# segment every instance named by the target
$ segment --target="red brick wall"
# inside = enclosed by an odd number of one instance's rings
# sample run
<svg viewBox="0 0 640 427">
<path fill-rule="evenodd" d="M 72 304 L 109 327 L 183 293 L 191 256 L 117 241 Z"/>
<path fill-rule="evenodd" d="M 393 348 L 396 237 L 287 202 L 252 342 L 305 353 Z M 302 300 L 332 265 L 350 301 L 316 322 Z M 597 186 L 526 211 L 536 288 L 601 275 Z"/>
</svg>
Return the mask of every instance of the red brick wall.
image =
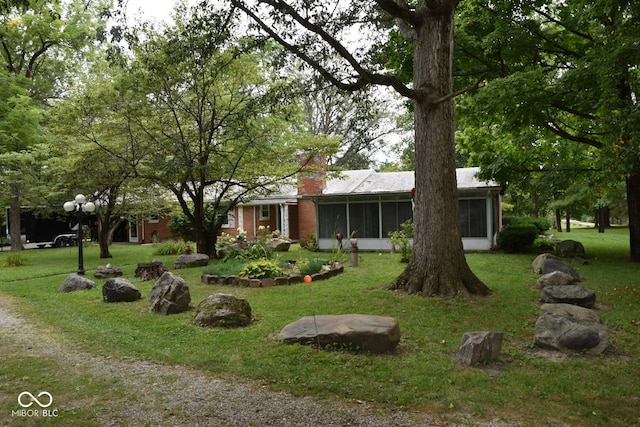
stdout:
<svg viewBox="0 0 640 427">
<path fill-rule="evenodd" d="M 298 203 L 298 220 L 299 224 L 298 228 L 299 232 L 299 238 L 302 239 L 309 237 L 310 234 L 316 232 L 316 217 L 315 202 L 311 199 L 300 199 Z"/>
<path fill-rule="evenodd" d="M 172 234 L 169 225 L 170 221 L 170 217 L 161 217 L 157 223 L 150 223 L 148 219 L 144 221 L 144 232 L 140 230 L 139 234 L 143 240 L 141 242 L 148 243 L 152 243 L 154 240 L 154 234 L 157 235 L 156 241 L 160 242 L 172 239 Z"/>
</svg>

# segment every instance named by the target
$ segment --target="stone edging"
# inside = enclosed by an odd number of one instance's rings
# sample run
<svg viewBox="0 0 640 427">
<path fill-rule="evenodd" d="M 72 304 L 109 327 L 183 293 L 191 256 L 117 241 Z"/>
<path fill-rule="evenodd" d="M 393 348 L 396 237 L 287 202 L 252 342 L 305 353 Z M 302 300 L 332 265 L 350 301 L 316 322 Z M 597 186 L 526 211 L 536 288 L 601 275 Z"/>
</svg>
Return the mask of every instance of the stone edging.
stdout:
<svg viewBox="0 0 640 427">
<path fill-rule="evenodd" d="M 210 285 L 226 285 L 257 288 L 275 286 L 288 285 L 300 283 L 304 283 L 304 275 L 296 276 L 259 279 L 252 279 L 236 276 L 226 276 L 203 274 L 201 278 L 202 283 Z M 345 269 L 341 264 L 333 268 L 311 275 L 312 281 L 325 280 L 342 273 Z"/>
</svg>

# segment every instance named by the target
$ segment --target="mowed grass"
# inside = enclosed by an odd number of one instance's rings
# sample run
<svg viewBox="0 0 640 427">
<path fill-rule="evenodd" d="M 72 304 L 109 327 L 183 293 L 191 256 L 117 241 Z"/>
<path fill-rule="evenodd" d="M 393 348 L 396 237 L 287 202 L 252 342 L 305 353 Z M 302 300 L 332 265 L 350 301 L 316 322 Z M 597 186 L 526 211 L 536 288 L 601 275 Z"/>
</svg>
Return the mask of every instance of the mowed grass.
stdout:
<svg viewBox="0 0 640 427">
<path fill-rule="evenodd" d="M 551 361 L 540 356 L 532 347 L 540 291 L 533 286 L 537 278 L 529 269 L 535 255 L 480 253 L 466 255 L 472 269 L 494 291 L 490 297 L 466 299 L 426 298 L 387 291 L 385 287 L 404 267 L 397 254 L 361 253 L 359 267 L 346 266 L 344 274 L 325 281 L 259 289 L 204 285 L 200 280 L 202 269 L 173 270 L 189 283 L 193 306 L 215 292 L 230 293 L 249 300 L 255 321 L 251 326 L 237 329 L 203 329 L 192 324 L 195 311 L 168 316 L 148 314 L 148 296 L 154 282 L 141 282 L 133 277 L 137 263 L 152 260 L 152 246 L 114 245 L 111 249 L 113 259 L 99 260 L 97 247 L 85 249 L 85 268 L 89 271 L 108 262 L 123 268 L 124 276 L 140 288 L 144 299 L 134 303 L 106 304 L 102 300 L 100 279 L 96 289 L 66 294 L 56 291 L 66 276 L 77 268 L 77 247 L 24 251 L 25 266 L 0 268 L 0 292 L 16 300 L 24 316 L 66 339 L 83 351 L 120 358 L 136 358 L 201 369 L 222 378 L 256 381 L 272 389 L 322 398 L 372 402 L 382 408 L 395 408 L 428 412 L 454 423 L 502 418 L 519 421 L 526 425 L 626 426 L 640 423 L 640 264 L 628 262 L 628 229 L 614 229 L 602 234 L 592 229 L 578 229 L 557 236 L 584 242 L 589 264 L 574 266 L 585 281 L 581 284 L 596 291 L 600 315 L 612 332 L 610 349 L 599 358 L 573 357 L 563 361 Z M 402 337 L 397 353 L 385 355 L 320 351 L 314 348 L 280 343 L 275 337 L 285 325 L 306 315 L 364 313 L 396 317 L 401 325 Z M 31 363 L 33 368 L 27 376 L 22 354 L 1 345 L 0 394 L 14 398 L 23 388 L 49 387 L 52 394 L 72 400 L 75 384 L 88 381 L 80 374 L 55 382 L 54 360 Z M 464 332 L 493 329 L 505 333 L 501 362 L 492 367 L 464 368 L 455 363 L 455 355 Z M 317 256 L 295 246 L 281 257 L 291 260 Z M 80 404 L 72 418 L 79 425 L 91 425 L 90 415 Z M 17 405 L 6 399 L 0 399 L 0 420 Z M 172 268 L 175 256 L 161 256 L 166 266 Z M 117 387 L 101 393 L 118 395 Z M 0 253 L 2 266 L 5 253 Z"/>
</svg>

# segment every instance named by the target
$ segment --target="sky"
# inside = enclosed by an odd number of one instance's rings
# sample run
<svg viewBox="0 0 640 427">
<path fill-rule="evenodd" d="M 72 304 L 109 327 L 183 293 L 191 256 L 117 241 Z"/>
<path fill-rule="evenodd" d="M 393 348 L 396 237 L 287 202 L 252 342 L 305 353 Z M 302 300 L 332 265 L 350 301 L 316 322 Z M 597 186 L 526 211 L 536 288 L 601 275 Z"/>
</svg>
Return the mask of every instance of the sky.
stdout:
<svg viewBox="0 0 640 427">
<path fill-rule="evenodd" d="M 170 13 L 177 1 L 178 0 L 128 0 L 127 5 L 128 14 L 137 15 L 141 12 L 146 19 L 163 20 L 169 19 Z"/>
</svg>

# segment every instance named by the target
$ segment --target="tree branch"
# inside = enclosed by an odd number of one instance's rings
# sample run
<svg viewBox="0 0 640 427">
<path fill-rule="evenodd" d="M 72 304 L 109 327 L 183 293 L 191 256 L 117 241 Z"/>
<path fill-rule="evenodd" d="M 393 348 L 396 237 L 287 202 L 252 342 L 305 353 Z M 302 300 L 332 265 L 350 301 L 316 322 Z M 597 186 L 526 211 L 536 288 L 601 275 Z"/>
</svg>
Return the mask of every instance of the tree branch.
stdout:
<svg viewBox="0 0 640 427">
<path fill-rule="evenodd" d="M 489 72 L 484 72 L 477 80 L 473 85 L 467 87 L 449 94 L 433 101 L 434 104 L 438 104 L 447 101 L 460 95 L 465 93 L 477 90 L 480 86 L 486 76 Z"/>
<path fill-rule="evenodd" d="M 397 78 L 393 76 L 375 73 L 365 69 L 349 52 L 340 42 L 321 28 L 300 15 L 289 5 L 283 1 L 261 0 L 260 2 L 271 6 L 276 10 L 286 13 L 307 30 L 319 36 L 343 58 L 352 67 L 356 74 L 354 83 L 344 83 L 318 61 L 305 52 L 298 46 L 288 42 L 268 25 L 247 6 L 240 0 L 231 0 L 232 4 L 240 9 L 256 23 L 266 33 L 288 51 L 305 62 L 329 82 L 343 91 L 355 92 L 371 84 L 393 87 L 401 95 L 415 100 L 424 94 L 418 91 L 409 88 Z"/>
</svg>

